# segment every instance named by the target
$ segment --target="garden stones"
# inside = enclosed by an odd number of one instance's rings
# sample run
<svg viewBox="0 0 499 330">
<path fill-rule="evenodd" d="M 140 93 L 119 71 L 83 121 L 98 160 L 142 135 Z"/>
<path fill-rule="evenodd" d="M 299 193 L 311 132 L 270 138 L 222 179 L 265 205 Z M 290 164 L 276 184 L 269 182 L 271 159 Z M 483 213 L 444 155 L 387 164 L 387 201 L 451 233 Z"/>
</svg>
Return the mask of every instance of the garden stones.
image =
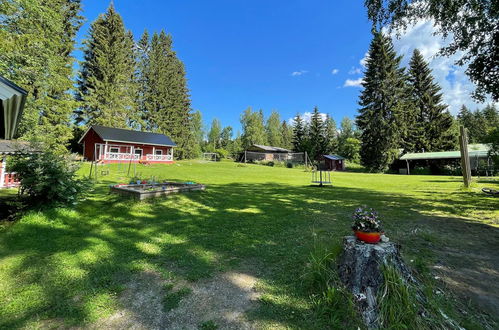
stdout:
<svg viewBox="0 0 499 330">
<path fill-rule="evenodd" d="M 382 270 L 382 266 L 386 264 L 395 267 L 401 275 L 404 281 L 415 284 L 416 281 L 409 268 L 404 262 L 400 254 L 400 246 L 393 242 L 382 242 L 375 244 L 367 244 L 358 240 L 353 236 L 346 236 L 344 239 L 343 251 L 339 259 L 338 266 L 338 273 L 341 280 L 346 287 L 354 296 L 366 326 L 370 329 L 379 328 L 376 296 L 384 281 Z"/>
</svg>

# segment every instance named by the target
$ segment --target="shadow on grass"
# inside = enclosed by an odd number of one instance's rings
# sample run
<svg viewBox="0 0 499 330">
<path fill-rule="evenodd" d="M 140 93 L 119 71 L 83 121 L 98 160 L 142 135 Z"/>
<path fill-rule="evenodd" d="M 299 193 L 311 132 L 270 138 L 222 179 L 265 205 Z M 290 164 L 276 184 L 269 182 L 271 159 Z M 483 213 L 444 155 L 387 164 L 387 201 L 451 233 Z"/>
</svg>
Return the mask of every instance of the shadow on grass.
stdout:
<svg viewBox="0 0 499 330">
<path fill-rule="evenodd" d="M 404 251 L 410 258 L 424 248 L 453 251 L 463 256 L 458 266 L 482 271 L 487 263 L 484 281 L 463 286 L 461 293 L 465 295 L 472 291 L 486 291 L 482 286 L 499 282 L 496 252 L 499 247 L 499 229 L 459 217 L 434 217 L 425 214 L 442 212 L 464 216 L 469 210 L 488 211 L 498 208 L 497 202 L 483 201 L 475 195 L 457 191 L 437 200 L 413 198 L 361 189 L 338 187 L 318 189 L 272 183 L 254 184 L 233 183 L 208 186 L 206 191 L 168 197 L 147 202 L 136 202 L 108 194 L 105 181 L 92 196 L 74 210 L 55 209 L 29 215 L 0 237 L 0 261 L 4 261 L 1 280 L 9 290 L 0 295 L 0 328 L 21 328 L 39 320 L 58 320 L 67 325 L 85 325 L 112 314 L 118 308 L 116 299 L 136 273 L 155 270 L 164 280 L 173 279 L 196 281 L 222 271 L 245 267 L 262 281 L 265 291 L 257 308 L 249 314 L 253 320 L 306 328 L 323 328 L 324 324 L 314 318 L 308 304 L 309 295 L 300 278 L 317 235 L 322 239 L 338 239 L 349 233 L 350 215 L 355 206 L 366 205 L 376 208 L 385 218 L 385 229 L 391 237 L 404 245 Z M 157 322 L 139 309 L 129 309 L 139 325 L 148 328 L 156 328 Z M 419 228 L 429 229 L 435 239 L 425 240 L 414 233 Z M 487 293 L 491 302 L 499 302 L 498 290 Z M 480 260 L 472 256 L 485 248 L 490 251 Z"/>
</svg>

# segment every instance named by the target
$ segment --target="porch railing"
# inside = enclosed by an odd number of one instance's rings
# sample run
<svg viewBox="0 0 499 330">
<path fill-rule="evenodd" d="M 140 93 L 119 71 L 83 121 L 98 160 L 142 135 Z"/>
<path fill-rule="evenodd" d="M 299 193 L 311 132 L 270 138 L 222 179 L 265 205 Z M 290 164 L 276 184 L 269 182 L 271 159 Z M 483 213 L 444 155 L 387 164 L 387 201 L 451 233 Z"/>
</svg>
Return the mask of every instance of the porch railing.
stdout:
<svg viewBox="0 0 499 330">
<path fill-rule="evenodd" d="M 138 160 L 140 159 L 140 155 L 136 154 L 124 153 L 113 153 L 109 152 L 105 154 L 104 155 L 103 159 L 106 160 Z"/>
<path fill-rule="evenodd" d="M 167 154 L 168 155 L 161 155 L 147 154 L 146 156 L 146 160 L 149 161 L 170 161 L 172 160 L 172 156 Z"/>
</svg>

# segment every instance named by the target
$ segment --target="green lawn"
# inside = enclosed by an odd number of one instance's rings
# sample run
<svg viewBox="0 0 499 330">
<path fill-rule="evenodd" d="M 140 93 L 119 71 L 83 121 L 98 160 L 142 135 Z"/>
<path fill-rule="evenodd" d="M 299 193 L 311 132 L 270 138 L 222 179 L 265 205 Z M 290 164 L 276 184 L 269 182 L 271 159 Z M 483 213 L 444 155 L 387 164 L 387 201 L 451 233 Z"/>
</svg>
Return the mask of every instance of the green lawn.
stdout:
<svg viewBox="0 0 499 330">
<path fill-rule="evenodd" d="M 498 182 L 478 182 L 471 191 L 464 190 L 459 177 L 429 176 L 412 176 L 333 172 L 334 187 L 310 188 L 310 174 L 298 169 L 274 168 L 256 165 L 242 165 L 230 162 L 206 163 L 184 161 L 173 165 L 138 166 L 137 170 L 144 177 L 200 182 L 207 185 L 206 191 L 174 195 L 149 202 L 136 202 L 108 194 L 110 183 L 126 182 L 125 173 L 112 166 L 110 176 L 101 177 L 88 197 L 73 209 L 60 208 L 26 214 L 16 224 L 0 230 L 0 328 L 39 327 L 53 327 L 96 324 L 122 307 L 120 297 L 131 280 L 142 272 L 153 272 L 171 283 L 198 283 L 224 272 L 243 269 L 257 278 L 260 297 L 257 305 L 246 316 L 260 327 L 321 328 L 325 327 L 311 309 L 309 289 L 302 277 L 311 252 L 319 242 L 333 242 L 350 233 L 350 216 L 356 206 L 365 205 L 376 208 L 383 217 L 386 231 L 390 239 L 402 243 L 405 260 L 418 264 L 423 263 L 439 274 L 438 285 L 470 300 L 461 300 L 479 325 L 481 320 L 474 306 L 493 314 L 495 302 L 499 302 L 498 289 L 499 198 L 487 197 L 479 191 L 484 185 L 499 188 Z M 480 291 L 490 291 L 488 299 L 480 300 Z M 458 313 L 451 315 L 459 321 L 470 317 Z M 187 288 L 178 299 L 189 295 Z M 164 297 L 169 304 L 174 297 Z M 80 172 L 89 173 L 86 165 Z"/>
</svg>

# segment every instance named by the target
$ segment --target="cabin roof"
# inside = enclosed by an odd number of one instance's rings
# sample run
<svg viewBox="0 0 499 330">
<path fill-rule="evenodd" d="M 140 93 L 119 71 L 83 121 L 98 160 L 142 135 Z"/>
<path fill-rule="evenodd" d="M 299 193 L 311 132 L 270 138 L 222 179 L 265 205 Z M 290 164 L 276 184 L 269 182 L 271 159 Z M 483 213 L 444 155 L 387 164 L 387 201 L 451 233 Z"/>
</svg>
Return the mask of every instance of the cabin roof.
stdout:
<svg viewBox="0 0 499 330">
<path fill-rule="evenodd" d="M 292 151 L 284 148 L 269 146 L 254 144 L 247 148 L 248 152 L 249 151 L 253 150 L 258 149 L 262 150 L 266 152 L 281 153 L 288 153 Z"/>
<path fill-rule="evenodd" d="M 0 76 L 0 129 L 0 139 L 13 139 L 16 133 L 18 125 L 20 123 L 28 92 L 2 76 Z"/>
<path fill-rule="evenodd" d="M 460 150 L 456 151 L 431 152 L 413 153 L 408 153 L 404 155 L 399 159 L 403 160 L 418 160 L 441 159 L 460 159 L 461 157 Z M 490 148 L 484 144 L 469 144 L 468 147 L 468 153 L 470 158 L 476 157 L 480 158 L 484 158 L 488 157 L 488 153 Z"/>
<path fill-rule="evenodd" d="M 92 125 L 82 137 L 79 142 L 81 142 L 91 129 L 105 141 L 116 142 L 132 143 L 153 145 L 164 146 L 176 147 L 176 145 L 171 139 L 171 138 L 163 134 L 157 133 L 146 132 L 124 129 L 115 128 L 97 125 Z"/>
<path fill-rule="evenodd" d="M 345 158 L 341 156 L 337 155 L 324 155 L 323 157 L 330 160 L 344 160 Z"/>
</svg>

